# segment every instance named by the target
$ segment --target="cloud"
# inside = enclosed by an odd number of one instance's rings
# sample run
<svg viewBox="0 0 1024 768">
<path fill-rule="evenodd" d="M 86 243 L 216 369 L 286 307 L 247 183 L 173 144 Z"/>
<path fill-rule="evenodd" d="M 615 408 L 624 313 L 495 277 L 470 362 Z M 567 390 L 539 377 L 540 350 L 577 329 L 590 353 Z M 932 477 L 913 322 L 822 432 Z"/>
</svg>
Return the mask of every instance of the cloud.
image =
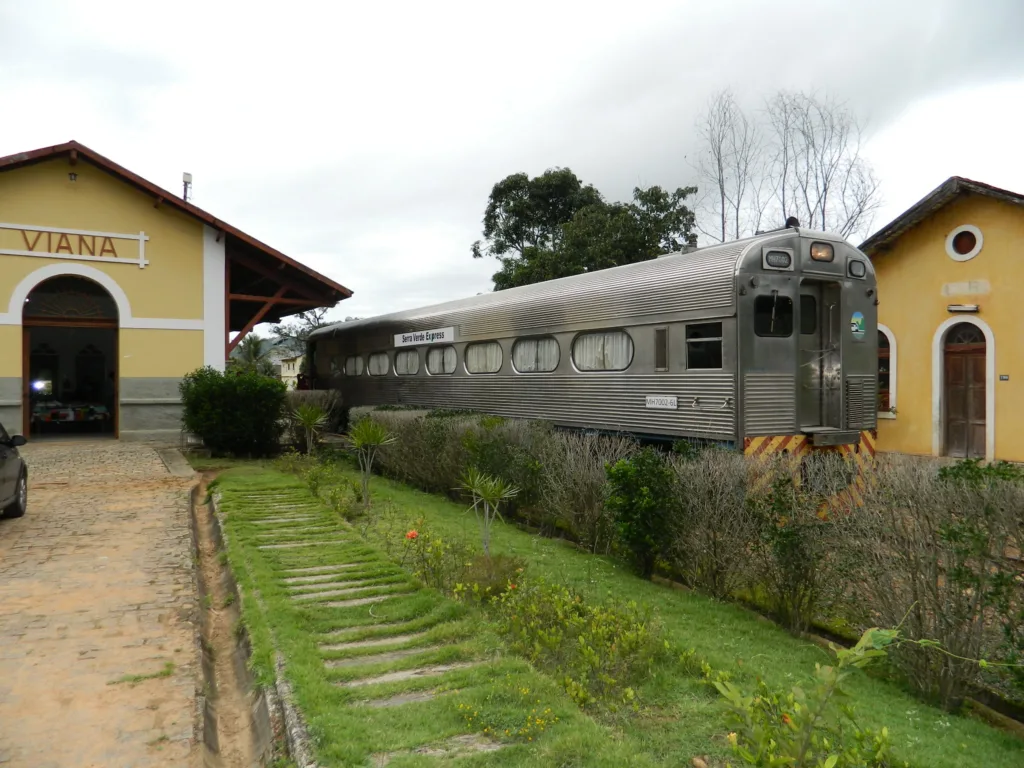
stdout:
<svg viewBox="0 0 1024 768">
<path fill-rule="evenodd" d="M 939 147 L 945 127 L 914 106 L 1024 77 L 1024 48 L 1017 39 L 1024 26 L 1024 4 L 1016 0 L 892 0 L 742 1 L 724 3 L 657 1 L 616 4 L 527 0 L 508 6 L 471 2 L 368 4 L 296 2 L 286 6 L 183 0 L 171 7 L 125 2 L 53 2 L 0 4 L 0 97 L 7 106 L 25 105 L 0 133 L 0 154 L 75 138 L 169 189 L 179 189 L 182 170 L 193 172 L 195 203 L 352 288 L 356 295 L 336 309 L 337 315 L 366 315 L 452 299 L 487 289 L 497 263 L 469 258 L 491 185 L 509 173 L 568 166 L 611 199 L 626 199 L 636 185 L 682 186 L 694 182 L 695 120 L 713 92 L 729 86 L 751 108 L 779 89 L 817 90 L 844 99 L 882 144 L 873 155 L 884 189 L 927 191 L 935 176 L 921 164 L 902 162 L 892 144 L 925 130 Z M 981 120 L 973 135 L 958 129 L 957 140 L 974 142 L 973 153 L 998 157 L 999 149 L 985 144 Z"/>
</svg>

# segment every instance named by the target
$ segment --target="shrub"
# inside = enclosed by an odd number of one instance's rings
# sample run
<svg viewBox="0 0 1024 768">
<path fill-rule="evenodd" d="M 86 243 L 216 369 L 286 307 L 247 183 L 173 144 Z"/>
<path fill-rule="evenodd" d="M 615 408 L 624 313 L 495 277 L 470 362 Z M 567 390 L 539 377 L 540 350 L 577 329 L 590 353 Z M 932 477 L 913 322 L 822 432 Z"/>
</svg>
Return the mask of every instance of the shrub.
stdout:
<svg viewBox="0 0 1024 768">
<path fill-rule="evenodd" d="M 758 536 L 757 521 L 746 501 L 750 465 L 747 459 L 738 453 L 710 448 L 705 450 L 682 453 L 678 452 L 668 460 L 675 474 L 678 491 L 678 518 L 672 543 L 671 562 L 687 584 L 720 598 L 731 595 L 750 578 L 750 545 Z"/>
<path fill-rule="evenodd" d="M 500 417 L 483 416 L 462 421 L 463 426 L 462 439 L 465 449 L 466 468 L 474 468 L 487 475 L 497 478 L 518 489 L 517 496 L 508 503 L 509 513 L 526 518 L 538 518 L 536 522 L 546 523 L 538 509 L 543 497 L 542 468 L 538 457 L 545 442 L 550 439 L 551 429 L 545 423 L 517 420 L 508 420 Z"/>
<path fill-rule="evenodd" d="M 979 665 L 971 660 L 1002 656 L 1010 662 L 1021 651 L 1019 619 L 1024 608 L 1024 584 L 1020 582 L 1019 566 L 1005 555 L 1021 546 L 1021 511 L 1024 507 L 1024 487 L 1005 466 L 982 467 L 974 461 L 943 469 L 938 462 L 894 455 L 879 465 L 858 520 L 862 526 L 851 544 L 863 567 L 857 580 L 859 601 L 870 609 L 863 622 L 899 625 L 907 639 L 937 642 L 946 652 L 936 649 L 931 642 L 902 645 L 889 656 L 913 688 L 951 710 L 959 705 L 967 687 L 979 678 Z"/>
<path fill-rule="evenodd" d="M 632 456 L 640 449 L 636 441 L 625 437 L 600 436 L 590 433 L 554 432 L 544 444 L 540 456 L 543 490 L 542 494 L 546 516 L 558 529 L 568 532 L 584 547 L 593 553 L 610 551 L 615 535 L 615 518 L 606 505 L 607 465 Z"/>
<path fill-rule="evenodd" d="M 849 552 L 840 545 L 849 523 L 848 517 L 829 507 L 836 495 L 846 490 L 849 480 L 845 460 L 837 454 L 814 454 L 803 461 L 801 481 L 795 479 L 793 463 L 785 455 L 762 465 L 764 489 L 753 489 L 747 500 L 759 533 L 753 543 L 752 551 L 757 585 L 763 592 L 769 608 L 783 625 L 794 632 L 806 631 L 813 620 L 835 607 L 846 593 L 851 567 Z"/>
<path fill-rule="evenodd" d="M 495 518 L 500 518 L 500 505 L 516 496 L 519 489 L 509 485 L 500 478 L 485 474 L 474 467 L 467 470 L 460 487 L 469 494 L 472 500 L 472 509 L 479 523 L 483 549 L 485 557 L 490 557 L 491 528 Z"/>
<path fill-rule="evenodd" d="M 322 432 L 336 434 L 343 432 L 347 424 L 347 409 L 344 408 L 340 394 L 335 390 L 287 390 L 287 410 L 288 414 L 294 414 L 304 405 L 316 406 L 323 411 L 326 417 L 326 421 L 322 428 Z M 305 434 L 299 424 L 290 418 L 289 425 L 291 441 L 297 445 L 305 443 Z"/>
<path fill-rule="evenodd" d="M 377 455 L 381 448 L 395 442 L 396 438 L 380 423 L 370 418 L 362 418 L 351 429 L 348 436 L 348 442 L 357 458 L 361 476 L 361 494 L 364 510 L 368 511 L 370 505 L 369 482 L 374 462 Z"/>
<path fill-rule="evenodd" d="M 651 578 L 658 558 L 664 556 L 670 546 L 676 498 L 674 476 L 662 455 L 652 448 L 645 448 L 633 457 L 620 460 L 606 469 L 609 485 L 608 506 L 615 516 L 621 539 L 630 552 L 638 572 L 645 578 Z"/>
<path fill-rule="evenodd" d="M 282 431 L 282 417 L 286 400 L 286 389 L 283 382 L 251 371 L 224 374 L 208 366 L 186 375 L 179 386 L 183 407 L 183 425 L 185 429 L 199 436 L 214 453 L 256 457 L 268 456 L 279 450 Z"/>
<path fill-rule="evenodd" d="M 312 403 L 305 403 L 300 405 L 292 412 L 291 417 L 294 426 L 301 434 L 307 455 L 312 455 L 323 431 L 327 425 L 328 419 L 327 415 L 321 407 Z"/>
<path fill-rule="evenodd" d="M 713 683 L 730 704 L 729 724 L 734 730 L 728 737 L 734 753 L 744 764 L 766 768 L 785 766 L 792 768 L 887 768 L 896 764 L 891 760 L 887 728 L 877 734 L 858 725 L 851 707 L 839 705 L 837 701 L 846 695 L 841 687 L 854 668 L 866 666 L 885 652 L 885 648 L 896 638 L 892 630 L 872 629 L 866 632 L 854 648 L 845 650 L 832 647 L 838 662 L 833 666 L 816 665 L 814 684 L 808 688 L 794 687 L 786 694 L 771 690 L 762 680 L 753 696 L 743 694 L 738 687 L 726 680 Z"/>
<path fill-rule="evenodd" d="M 564 586 L 542 582 L 530 583 L 524 581 L 513 585 L 493 602 L 499 631 L 513 651 L 556 678 L 580 707 L 602 704 L 617 710 L 621 705 L 636 706 L 636 694 L 632 686 L 648 677 L 656 662 L 667 653 L 668 647 L 662 636 L 662 627 L 649 613 L 632 602 L 611 601 L 600 605 L 588 604 L 581 595 Z"/>
<path fill-rule="evenodd" d="M 368 417 L 381 424 L 397 438 L 396 442 L 382 447 L 379 453 L 378 463 L 381 473 L 426 491 L 454 496 L 460 480 L 468 465 L 462 433 L 468 423 L 464 420 L 429 418 L 395 412 L 375 413 Z"/>
</svg>

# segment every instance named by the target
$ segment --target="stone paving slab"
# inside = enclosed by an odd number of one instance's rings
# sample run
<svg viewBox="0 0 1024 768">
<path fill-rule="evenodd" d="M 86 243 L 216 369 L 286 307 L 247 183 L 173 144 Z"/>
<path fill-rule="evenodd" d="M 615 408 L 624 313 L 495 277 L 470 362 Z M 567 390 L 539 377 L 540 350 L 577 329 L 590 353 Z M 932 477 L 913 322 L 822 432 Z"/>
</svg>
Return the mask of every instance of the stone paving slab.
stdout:
<svg viewBox="0 0 1024 768">
<path fill-rule="evenodd" d="M 192 743 L 196 693 L 194 622 L 196 613 L 187 495 L 192 481 L 171 474 L 153 447 L 107 440 L 32 443 L 21 450 L 30 468 L 28 515 L 18 520 L 0 520 L 0 719 L 0 764 L 5 768 L 71 768 L 193 766 L 196 754 Z M 131 683 L 111 683 L 127 675 L 154 675 L 171 663 L 172 674 Z"/>
</svg>

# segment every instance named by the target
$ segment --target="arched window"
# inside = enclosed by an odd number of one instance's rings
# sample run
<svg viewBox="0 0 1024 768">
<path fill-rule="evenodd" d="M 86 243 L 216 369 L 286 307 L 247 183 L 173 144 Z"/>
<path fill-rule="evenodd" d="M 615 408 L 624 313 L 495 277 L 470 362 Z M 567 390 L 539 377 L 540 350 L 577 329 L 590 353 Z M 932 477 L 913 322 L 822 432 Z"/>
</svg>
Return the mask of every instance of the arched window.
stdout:
<svg viewBox="0 0 1024 768">
<path fill-rule="evenodd" d="M 384 376 L 389 372 L 390 366 L 389 358 L 387 352 L 379 352 L 370 355 L 367 366 L 368 373 L 372 376 Z"/>
<path fill-rule="evenodd" d="M 887 326 L 879 323 L 878 328 L 878 381 L 877 390 L 878 404 L 877 408 L 879 417 L 884 418 L 894 418 L 896 409 L 897 361 L 897 350 L 895 336 Z"/>
<path fill-rule="evenodd" d="M 361 356 L 350 356 L 346 359 L 345 366 L 345 374 L 348 376 L 358 376 L 362 374 L 363 370 L 363 360 Z"/>
<path fill-rule="evenodd" d="M 397 375 L 414 375 L 418 373 L 419 367 L 419 351 L 414 349 L 412 350 L 403 350 L 396 353 L 395 360 L 395 371 Z"/>
<path fill-rule="evenodd" d="M 512 351 L 513 365 L 518 373 L 533 373 L 552 372 L 557 368 L 560 356 L 558 343 L 556 339 L 551 337 L 521 339 L 516 341 Z"/>
<path fill-rule="evenodd" d="M 471 374 L 486 374 L 495 373 L 500 370 L 503 358 L 501 345 L 497 342 L 484 342 L 467 345 L 464 351 L 466 371 Z"/>
<path fill-rule="evenodd" d="M 579 371 L 621 371 L 627 369 L 632 361 L 634 349 L 631 337 L 625 331 L 600 331 L 580 334 L 573 343 L 572 350 L 573 361 Z"/>
<path fill-rule="evenodd" d="M 454 373 L 457 361 L 457 354 L 454 346 L 444 346 L 442 347 L 433 347 L 428 349 L 426 359 L 427 372 L 432 375 L 444 375 Z"/>
</svg>

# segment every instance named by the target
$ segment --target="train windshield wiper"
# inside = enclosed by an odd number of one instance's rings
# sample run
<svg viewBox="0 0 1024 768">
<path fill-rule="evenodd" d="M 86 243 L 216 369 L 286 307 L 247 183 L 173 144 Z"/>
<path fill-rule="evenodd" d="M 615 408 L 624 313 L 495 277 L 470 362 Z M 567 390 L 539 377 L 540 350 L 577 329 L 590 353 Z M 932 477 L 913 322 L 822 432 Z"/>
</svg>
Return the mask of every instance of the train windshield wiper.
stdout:
<svg viewBox="0 0 1024 768">
<path fill-rule="evenodd" d="M 771 318 L 770 333 L 774 335 L 774 329 L 776 317 L 776 311 L 778 295 L 778 291 L 773 289 L 772 293 L 773 297 L 773 302 Z"/>
</svg>

